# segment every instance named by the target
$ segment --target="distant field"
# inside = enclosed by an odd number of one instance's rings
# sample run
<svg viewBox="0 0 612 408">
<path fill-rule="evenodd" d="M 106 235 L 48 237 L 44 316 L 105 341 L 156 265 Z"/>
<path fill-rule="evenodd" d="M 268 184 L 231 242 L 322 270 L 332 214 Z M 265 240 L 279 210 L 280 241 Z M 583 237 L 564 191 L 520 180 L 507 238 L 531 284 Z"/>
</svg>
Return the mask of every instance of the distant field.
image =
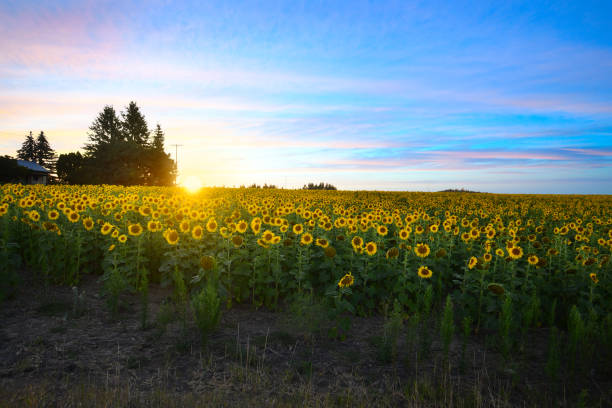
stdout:
<svg viewBox="0 0 612 408">
<path fill-rule="evenodd" d="M 498 369 L 518 376 L 531 346 L 541 351 L 541 374 L 553 396 L 555 387 L 566 387 L 591 403 L 605 405 L 610 393 L 598 390 L 588 378 L 610 378 L 612 362 L 612 196 L 523 195 L 498 195 L 460 192 L 420 193 L 359 192 L 244 189 L 203 189 L 195 195 L 173 188 L 98 186 L 33 186 L 5 185 L 0 187 L 0 296 L 11 297 L 19 290 L 15 271 L 27 266 L 40 286 L 56 285 L 76 286 L 97 276 L 110 316 L 119 320 L 126 295 L 138 300 L 131 312 L 145 330 L 160 318 L 150 310 L 150 289 L 168 287 L 167 319 L 182 322 L 175 330 L 200 332 L 200 345 L 206 348 L 224 315 L 237 307 L 290 313 L 307 320 L 319 315 L 319 325 L 308 330 L 331 341 L 350 342 L 363 318 L 384 319 L 372 344 L 382 362 L 404 361 L 408 349 L 421 358 L 434 356 L 451 371 L 465 363 L 465 347 L 459 346 L 476 339 L 499 355 Z M 533 331 L 546 334 L 534 340 Z"/>
</svg>

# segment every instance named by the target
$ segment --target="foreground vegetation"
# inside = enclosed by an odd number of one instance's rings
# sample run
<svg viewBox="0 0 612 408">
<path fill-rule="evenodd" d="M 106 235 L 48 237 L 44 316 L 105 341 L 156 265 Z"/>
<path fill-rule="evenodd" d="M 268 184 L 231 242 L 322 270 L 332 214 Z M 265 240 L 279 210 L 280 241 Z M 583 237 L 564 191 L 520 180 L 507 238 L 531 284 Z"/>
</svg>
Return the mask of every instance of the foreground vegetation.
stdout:
<svg viewBox="0 0 612 408">
<path fill-rule="evenodd" d="M 384 318 L 378 337 L 372 340 L 378 360 L 389 362 L 405 361 L 406 355 L 416 355 L 416 361 L 436 360 L 444 370 L 465 369 L 470 341 L 485 338 L 485 346 L 499 354 L 498 369 L 517 377 L 534 347 L 544 355 L 540 373 L 553 388 L 579 384 L 587 388 L 568 388 L 577 398 L 582 391 L 600 395 L 591 401 L 605 405 L 607 396 L 589 388 L 591 376 L 609 377 L 612 360 L 612 316 L 610 251 L 612 247 L 612 199 L 608 196 L 532 196 L 447 193 L 399 193 L 267 190 L 255 189 L 206 189 L 193 196 L 178 189 L 104 186 L 56 187 L 5 185 L 0 189 L 0 267 L 2 296 L 9 297 L 14 290 L 15 272 L 24 265 L 37 273 L 36 280 L 43 286 L 58 284 L 77 286 L 89 276 L 100 276 L 109 313 L 120 321 L 126 293 L 136 297 L 140 304 L 132 310 L 145 331 L 160 318 L 177 322 L 176 330 L 184 339 L 197 329 L 203 350 L 214 350 L 214 333 L 223 317 L 238 306 L 290 311 L 296 322 L 323 319 L 317 334 L 331 341 L 349 342 L 364 317 Z M 150 289 L 165 286 L 172 294 L 161 310 L 151 311 Z M 533 331 L 546 335 L 534 340 Z"/>
</svg>

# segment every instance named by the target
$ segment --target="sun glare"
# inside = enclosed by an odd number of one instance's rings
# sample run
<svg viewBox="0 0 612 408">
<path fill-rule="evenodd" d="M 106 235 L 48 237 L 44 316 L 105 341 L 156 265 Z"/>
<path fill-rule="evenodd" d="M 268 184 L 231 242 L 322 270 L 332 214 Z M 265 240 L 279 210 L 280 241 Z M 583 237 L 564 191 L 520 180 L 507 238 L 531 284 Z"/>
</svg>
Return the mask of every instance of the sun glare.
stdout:
<svg viewBox="0 0 612 408">
<path fill-rule="evenodd" d="M 194 176 L 190 176 L 180 182 L 182 183 L 181 184 L 187 191 L 191 193 L 195 193 L 199 191 L 202 187 L 202 183 L 200 179 Z"/>
</svg>

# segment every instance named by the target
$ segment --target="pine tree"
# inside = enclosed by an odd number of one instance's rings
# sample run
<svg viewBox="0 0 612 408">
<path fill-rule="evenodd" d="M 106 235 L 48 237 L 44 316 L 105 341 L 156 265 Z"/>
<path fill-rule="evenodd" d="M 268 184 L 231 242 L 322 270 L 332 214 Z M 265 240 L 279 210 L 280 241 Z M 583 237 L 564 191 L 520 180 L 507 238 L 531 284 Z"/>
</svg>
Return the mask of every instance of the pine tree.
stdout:
<svg viewBox="0 0 612 408">
<path fill-rule="evenodd" d="M 22 146 L 17 152 L 17 158 L 23 160 L 32 161 L 36 161 L 36 143 L 32 135 L 32 131 L 26 137 L 25 141 L 23 142 Z"/>
<path fill-rule="evenodd" d="M 131 101 L 126 109 L 125 113 L 121 112 L 122 119 L 121 124 L 121 128 L 125 138 L 127 141 L 135 143 L 142 146 L 148 144 L 150 133 L 145 119 L 135 102 Z"/>
<path fill-rule="evenodd" d="M 164 133 L 161 128 L 159 124 L 157 124 L 153 138 L 152 146 L 154 150 L 162 151 L 164 150 L 164 146 L 165 138 Z"/>
<path fill-rule="evenodd" d="M 104 146 L 114 142 L 119 142 L 124 139 L 121 130 L 121 123 L 113 107 L 107 105 L 99 115 L 90 127 L 90 132 L 88 135 L 89 141 L 84 148 L 88 155 L 95 155 L 97 151 Z"/>
<path fill-rule="evenodd" d="M 35 161 L 40 165 L 54 172 L 55 168 L 56 156 L 55 151 L 51 147 L 43 131 L 42 130 L 36 140 L 35 151 Z"/>
</svg>

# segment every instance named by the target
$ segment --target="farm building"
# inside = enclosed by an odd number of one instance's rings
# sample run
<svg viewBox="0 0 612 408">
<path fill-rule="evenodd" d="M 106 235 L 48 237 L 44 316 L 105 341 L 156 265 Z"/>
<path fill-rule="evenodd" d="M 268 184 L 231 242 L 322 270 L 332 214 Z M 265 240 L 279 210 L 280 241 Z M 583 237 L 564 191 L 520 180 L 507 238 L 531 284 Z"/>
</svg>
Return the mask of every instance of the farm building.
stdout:
<svg viewBox="0 0 612 408">
<path fill-rule="evenodd" d="M 23 184 L 48 184 L 50 171 L 36 163 L 24 160 L 17 160 L 17 164 L 21 167 L 27 169 L 20 178 Z"/>
</svg>

